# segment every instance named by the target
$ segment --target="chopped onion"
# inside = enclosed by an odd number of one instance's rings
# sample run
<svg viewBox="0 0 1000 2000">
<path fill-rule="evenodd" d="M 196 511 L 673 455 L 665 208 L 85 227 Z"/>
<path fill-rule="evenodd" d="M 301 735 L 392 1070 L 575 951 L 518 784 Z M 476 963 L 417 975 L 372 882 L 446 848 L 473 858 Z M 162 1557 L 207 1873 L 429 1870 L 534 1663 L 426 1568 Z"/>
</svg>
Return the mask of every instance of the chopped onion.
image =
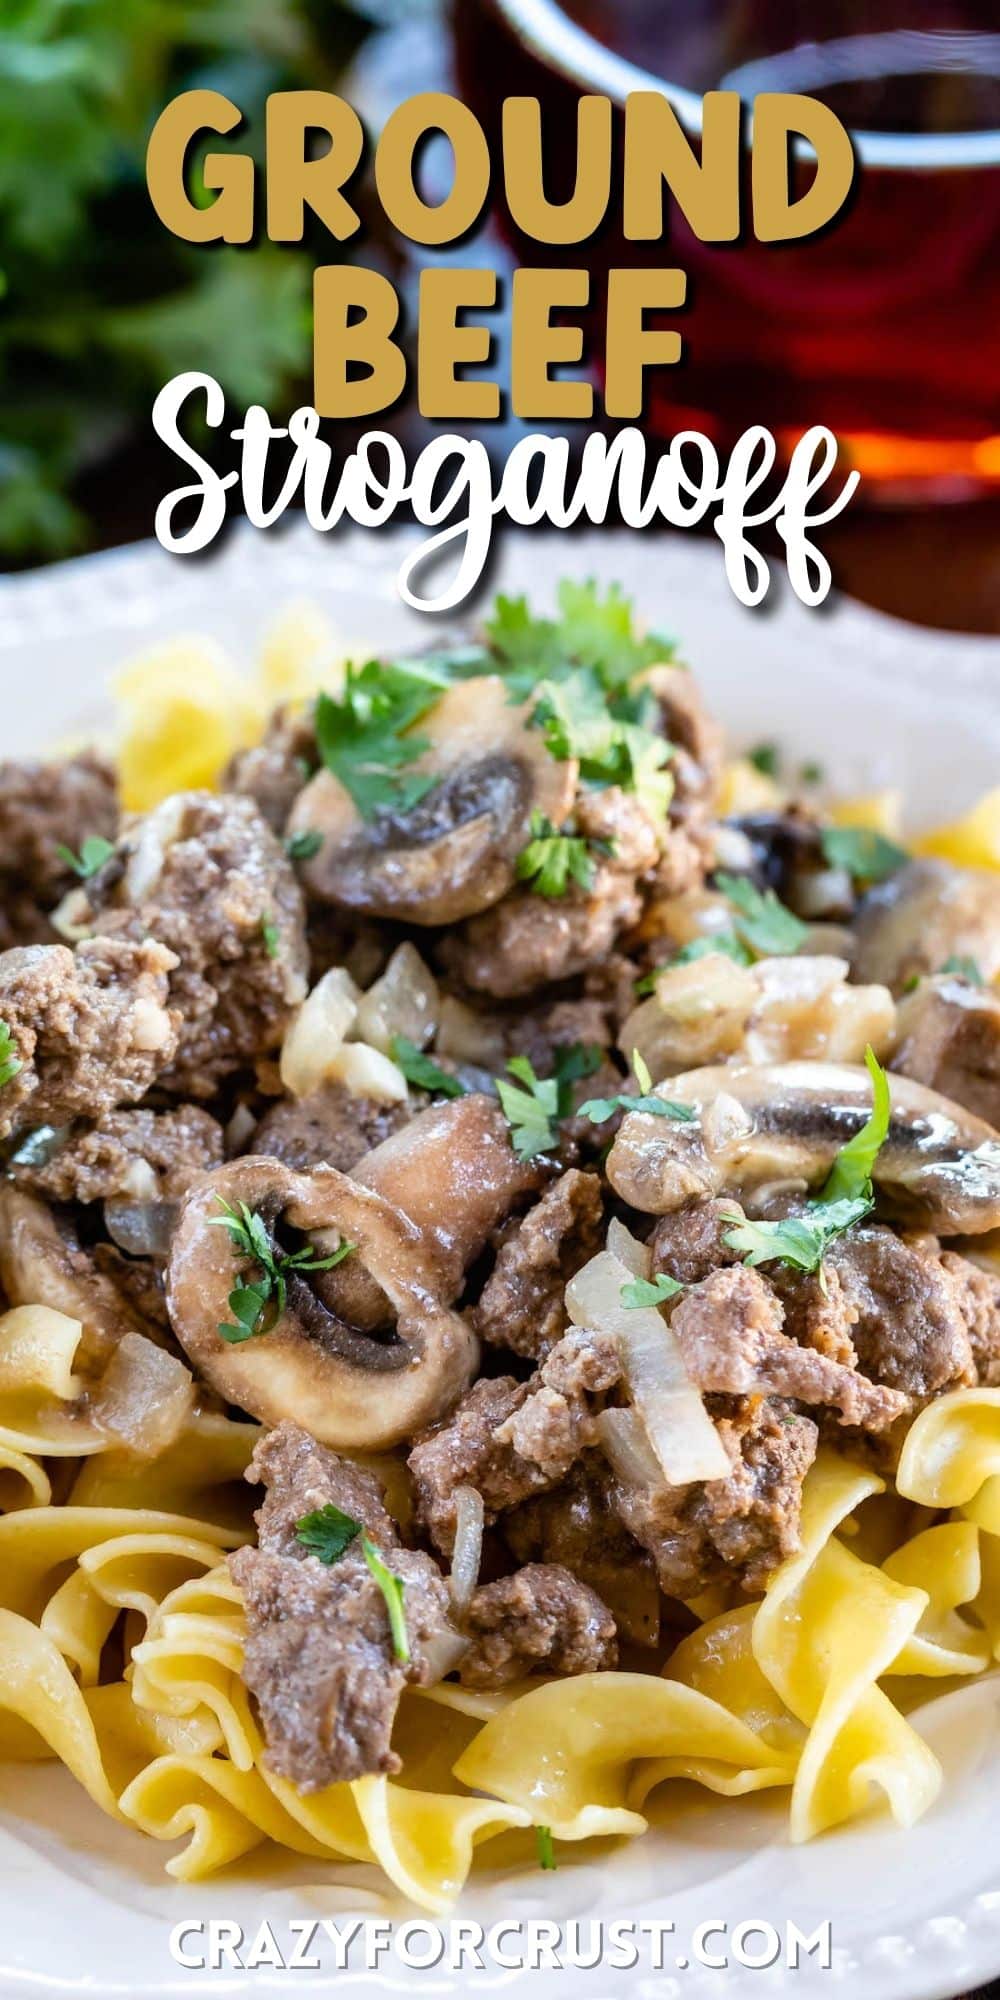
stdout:
<svg viewBox="0 0 1000 2000">
<path fill-rule="evenodd" d="M 405 941 L 393 952 L 383 973 L 360 999 L 353 1033 L 386 1055 L 390 1055 L 394 1038 L 401 1035 L 422 1048 L 432 1039 L 437 1025 L 439 999 L 437 982 L 412 943 Z"/>
<path fill-rule="evenodd" d="M 569 1283 L 564 1297 L 571 1322 L 608 1332 L 617 1338 L 630 1396 L 643 1421 L 664 1476 L 674 1485 L 728 1477 L 731 1468 L 719 1435 L 685 1367 L 679 1344 L 658 1307 L 629 1308 L 622 1302 L 622 1288 L 633 1276 L 628 1266 L 606 1249 L 590 1261 Z"/>
<path fill-rule="evenodd" d="M 192 1375 L 178 1358 L 137 1333 L 126 1333 L 117 1344 L 92 1398 L 91 1413 L 95 1424 L 112 1435 L 116 1443 L 134 1455 L 144 1458 L 156 1457 L 175 1441 L 193 1410 L 195 1394 Z"/>
<path fill-rule="evenodd" d="M 148 1201 L 136 1202 L 118 1199 L 105 1201 L 104 1218 L 108 1233 L 116 1245 L 130 1257 L 166 1258 L 169 1253 L 171 1239 L 177 1218 L 178 1203 L 170 1201 Z"/>
<path fill-rule="evenodd" d="M 300 1098 L 310 1095 L 330 1076 L 332 1066 L 356 1017 L 360 994 L 349 974 L 343 967 L 333 967 L 325 973 L 297 1011 L 285 1036 L 280 1059 L 280 1072 L 282 1084 L 294 1096 Z"/>
<path fill-rule="evenodd" d="M 161 875 L 167 851 L 179 839 L 187 807 L 183 793 L 166 798 L 137 822 L 134 837 L 130 836 L 130 849 L 125 870 L 125 888 L 129 902 L 136 905 L 144 900 Z"/>
<path fill-rule="evenodd" d="M 482 1553 L 484 1525 L 484 1505 L 481 1493 L 471 1485 L 460 1485 L 455 1491 L 455 1537 L 449 1586 L 453 1608 L 460 1614 L 466 1610 L 478 1582 Z"/>
<path fill-rule="evenodd" d="M 242 1101 L 236 1107 L 225 1128 L 224 1138 L 226 1158 L 231 1159 L 241 1153 L 248 1144 L 256 1128 L 257 1120 L 249 1105 Z"/>
<path fill-rule="evenodd" d="M 600 1413 L 596 1419 L 596 1426 L 604 1452 L 613 1470 L 626 1486 L 644 1490 L 661 1488 L 663 1484 L 662 1468 L 654 1452 L 644 1425 L 636 1410 L 629 1408 L 611 1408 Z"/>
<path fill-rule="evenodd" d="M 481 1065 L 488 1069 L 502 1068 L 506 1052 L 504 1031 L 495 1019 L 491 1019 L 450 995 L 444 995 L 440 1003 L 436 1041 L 436 1052 L 455 1061 Z"/>
<path fill-rule="evenodd" d="M 607 1232 L 606 1247 L 609 1252 L 625 1265 L 635 1278 L 648 1278 L 650 1273 L 651 1255 L 648 1247 L 635 1238 L 619 1219 L 612 1218 Z"/>
<path fill-rule="evenodd" d="M 406 1079 L 399 1067 L 387 1056 L 362 1041 L 342 1044 L 329 1063 L 325 1080 L 340 1082 L 352 1096 L 367 1097 L 382 1103 L 401 1103 L 406 1101 L 408 1092 Z"/>
<path fill-rule="evenodd" d="M 468 1649 L 468 1641 L 454 1630 L 446 1629 L 430 1634 L 421 1647 L 427 1678 L 423 1685 L 433 1684 L 442 1680 L 454 1669 Z"/>
</svg>

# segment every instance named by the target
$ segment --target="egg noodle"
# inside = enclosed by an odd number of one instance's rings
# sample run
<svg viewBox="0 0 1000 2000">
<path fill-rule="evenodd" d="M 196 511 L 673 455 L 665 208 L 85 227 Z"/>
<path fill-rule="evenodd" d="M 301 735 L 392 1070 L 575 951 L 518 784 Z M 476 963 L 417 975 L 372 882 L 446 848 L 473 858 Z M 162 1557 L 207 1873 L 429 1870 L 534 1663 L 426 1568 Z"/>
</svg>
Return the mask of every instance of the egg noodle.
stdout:
<svg viewBox="0 0 1000 2000">
<path fill-rule="evenodd" d="M 985 1672 L 1000 1654 L 1000 1389 L 955 1390 L 926 1408 L 908 1432 L 893 1492 L 879 1477 L 826 1450 L 804 1485 L 801 1552 L 776 1570 L 761 1601 L 708 1618 L 680 1642 L 661 1675 L 611 1672 L 487 1693 L 444 1687 L 404 1694 L 395 1741 L 404 1761 L 399 1781 L 371 1776 L 305 1796 L 269 1771 L 241 1677 L 244 1613 L 224 1555 L 250 1536 L 249 1507 L 235 1485 L 257 1436 L 256 1426 L 198 1415 L 161 1458 L 139 1468 L 68 1422 L 78 1324 L 44 1307 L 15 1309 L 0 1318 L 0 1474 L 7 1511 L 0 1523 L 0 1754 L 9 1762 L 58 1758 L 103 1811 L 162 1841 L 185 1844 L 165 1865 L 177 1880 L 199 1880 L 270 1840 L 306 1858 L 376 1862 L 405 1897 L 433 1912 L 445 1910 L 466 1881 L 477 1845 L 542 1821 L 560 1842 L 642 1834 L 649 1796 L 670 1778 L 686 1778 L 726 1797 L 785 1787 L 791 1837 L 799 1842 L 860 1814 L 880 1792 L 898 1823 L 909 1826 L 931 1805 L 942 1779 L 937 1761 L 893 1699 L 893 1688 Z M 108 1639 L 124 1613 L 128 1663 L 108 1669 Z M 921 1527 L 922 1509 L 947 1517 Z M 66 1495 L 53 1505 L 53 1475 Z"/>
<path fill-rule="evenodd" d="M 610 1671 L 484 1693 L 448 1685 L 404 1691 L 394 1741 L 403 1761 L 399 1779 L 370 1776 L 304 1796 L 271 1770 L 240 1673 L 246 1621 L 225 1555 L 252 1537 L 252 1496 L 242 1479 L 259 1427 L 197 1412 L 160 1457 L 138 1464 L 75 1411 L 80 1324 L 47 1307 L 26 1305 L 0 1316 L 0 1750 L 13 1792 L 12 1764 L 48 1758 L 63 1763 L 102 1812 L 176 1848 L 165 1865 L 175 1880 L 196 1881 L 271 1842 L 311 1861 L 377 1863 L 400 1893 L 431 1913 L 446 1909 L 466 1882 L 476 1848 L 517 1830 L 526 1863 L 540 1822 L 560 1844 L 643 1834 L 649 1798 L 671 1779 L 686 1778 L 724 1797 L 782 1788 L 791 1839 L 800 1842 L 861 1814 L 879 1794 L 903 1827 L 927 1811 L 941 1784 L 940 1765 L 907 1715 L 925 1684 L 985 1673 L 1000 1656 L 1000 1389 L 961 1389 L 941 1396 L 918 1415 L 907 1434 L 894 1484 L 824 1448 L 804 1484 L 800 1551 L 774 1571 L 760 1600 L 708 1614 L 680 1641 L 660 1674 Z M 246 685 L 235 704 L 226 666 L 182 646 L 166 650 L 123 687 L 128 715 L 122 763 L 128 805 L 145 808 L 179 784 L 212 782 L 238 738 L 251 736 L 264 699 Z M 317 666 L 330 675 L 321 634 L 300 617 L 270 647 L 265 695 L 298 694 Z M 925 839 L 922 849 L 973 865 L 1000 865 L 1000 792 L 959 823 Z M 887 806 L 881 799 L 854 802 L 841 816 L 884 828 Z M 727 774 L 730 797 L 763 780 L 737 764 Z"/>
</svg>

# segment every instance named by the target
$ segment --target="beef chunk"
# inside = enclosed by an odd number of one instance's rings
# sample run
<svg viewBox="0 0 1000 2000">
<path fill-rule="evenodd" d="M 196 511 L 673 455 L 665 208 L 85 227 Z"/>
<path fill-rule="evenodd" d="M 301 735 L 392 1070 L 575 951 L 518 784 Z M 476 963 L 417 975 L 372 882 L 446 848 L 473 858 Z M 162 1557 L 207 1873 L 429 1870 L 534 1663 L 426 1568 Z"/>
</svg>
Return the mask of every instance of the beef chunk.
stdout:
<svg viewBox="0 0 1000 2000">
<path fill-rule="evenodd" d="M 446 1422 L 416 1442 L 408 1461 L 415 1484 L 419 1514 L 437 1548 L 450 1555 L 455 1526 L 454 1494 L 459 1485 L 471 1485 L 482 1494 L 488 1523 L 532 1495 L 556 1486 L 595 1438 L 591 1398 L 603 1396 L 620 1377 L 616 1343 L 590 1330 L 573 1328 L 552 1351 L 528 1383 L 517 1383 L 511 1376 L 477 1381 Z"/>
<path fill-rule="evenodd" d="M 559 1564 L 588 1585 L 606 1603 L 622 1636 L 639 1644 L 656 1644 L 659 1628 L 659 1589 L 651 1560 L 630 1535 L 611 1501 L 609 1472 L 598 1452 L 589 1452 L 575 1464 L 562 1486 L 530 1499 L 504 1516 L 503 1537 L 519 1563 Z"/>
<path fill-rule="evenodd" d="M 739 1254 L 725 1243 L 724 1238 L 738 1212 L 737 1204 L 731 1199 L 704 1197 L 689 1202 L 674 1212 L 658 1219 L 649 1243 L 653 1273 L 664 1272 L 683 1285 L 697 1284 L 715 1270 L 736 1264 Z"/>
<path fill-rule="evenodd" d="M 485 1688 L 502 1687 L 534 1671 L 570 1674 L 595 1672 L 615 1667 L 617 1660 L 615 1621 L 597 1594 L 565 1568 L 554 1564 L 531 1564 L 508 1576 L 477 1589 L 462 1624 L 472 1643 L 461 1661 L 460 1678 L 466 1686 Z"/>
<path fill-rule="evenodd" d="M 734 1581 L 750 1593 L 763 1587 L 774 1567 L 798 1550 L 802 1484 L 816 1454 L 817 1426 L 780 1399 L 754 1397 L 718 1422 L 718 1429 L 733 1468 L 727 1479 L 649 1491 L 619 1488 L 615 1499 L 627 1527 L 653 1557 L 662 1589 L 669 1595 L 689 1600 L 720 1579 Z"/>
<path fill-rule="evenodd" d="M 169 981 L 178 961 L 161 943 L 144 940 L 97 938 L 82 943 L 74 953 L 63 945 L 22 947 L 0 955 L 0 1019 L 8 1028 L 21 1070 L 0 1089 L 0 1139 L 32 1125 L 62 1126 L 78 1118 L 98 1118 L 120 1104 L 137 1102 L 161 1076 L 174 1057 L 178 1039 L 178 1014 L 168 1004 Z"/>
<path fill-rule="evenodd" d="M 410 1114 L 405 1105 L 381 1103 L 351 1094 L 344 1086 L 331 1082 L 303 1100 L 282 1099 L 264 1114 L 253 1137 L 252 1151 L 273 1158 L 298 1171 L 306 1171 L 324 1163 L 348 1174 L 363 1156 L 406 1123 Z"/>
<path fill-rule="evenodd" d="M 828 1265 L 837 1275 L 854 1318 L 851 1334 L 860 1369 L 873 1380 L 912 1397 L 924 1397 L 976 1381 L 971 1343 L 959 1288 L 952 1273 L 943 1265 L 936 1238 L 901 1237 L 887 1227 L 872 1224 L 854 1228 L 830 1248 Z"/>
<path fill-rule="evenodd" d="M 293 803 L 310 776 L 317 758 L 315 734 L 308 716 L 280 707 L 272 716 L 263 740 L 258 744 L 237 753 L 223 775 L 220 789 L 252 799 L 275 834 L 283 834 Z"/>
<path fill-rule="evenodd" d="M 77 880 L 60 847 L 76 855 L 87 837 L 114 838 L 118 815 L 115 771 L 93 751 L 56 763 L 0 761 L 0 949 L 53 940 L 48 915 Z"/>
<path fill-rule="evenodd" d="M 784 1311 L 776 1292 L 758 1273 L 741 1265 L 716 1272 L 696 1286 L 679 1302 L 670 1318 L 690 1376 L 703 1392 L 743 1395 L 775 1394 L 837 1410 L 842 1422 L 877 1432 L 886 1428 L 907 1408 L 906 1398 L 814 1350 L 801 1347 L 783 1332 Z"/>
<path fill-rule="evenodd" d="M 390 1741 L 399 1696 L 407 1683 L 425 1684 L 435 1676 L 428 1648 L 433 1639 L 450 1636 L 447 1589 L 430 1557 L 401 1548 L 374 1476 L 320 1446 L 295 1425 L 282 1424 L 257 1446 L 247 1477 L 267 1484 L 267 1497 L 257 1514 L 259 1547 L 242 1549 L 229 1559 L 231 1571 L 245 1599 L 248 1627 L 243 1676 L 259 1706 L 267 1739 L 269 1767 L 305 1793 L 336 1782 L 400 1769 Z M 407 1663 L 395 1659 L 384 1597 L 369 1569 L 357 1537 L 334 1564 L 325 1565 L 296 1539 L 296 1523 L 305 1515 L 331 1503 L 360 1522 L 404 1587 L 404 1607 L 411 1658 Z"/>
<path fill-rule="evenodd" d="M 486 1341 L 534 1359 L 547 1354 L 567 1328 L 563 1291 L 568 1281 L 599 1249 L 603 1208 L 600 1183 L 597 1177 L 572 1168 L 553 1183 L 524 1218 L 513 1224 L 499 1251 L 495 1267 L 484 1289 L 474 1315 L 476 1329 Z"/>
<path fill-rule="evenodd" d="M 891 1067 L 970 1109 L 994 1127 L 1000 1127 L 1000 995 L 988 988 L 979 988 L 959 978 L 944 976 L 922 980 L 914 992 L 901 1001 L 898 1012 L 898 1041 Z"/>
<path fill-rule="evenodd" d="M 176 954 L 178 963 L 171 981 L 171 1000 L 182 1016 L 180 1047 L 165 1084 L 180 1095 L 209 1098 L 223 1076 L 273 1051 L 280 1044 L 294 1007 L 305 997 L 307 963 L 303 896 L 289 861 L 250 798 L 193 792 L 175 795 L 126 830 L 131 857 L 123 875 L 104 889 L 100 877 L 90 893 L 94 929 L 110 937 L 154 937 Z"/>
<path fill-rule="evenodd" d="M 969 1337 L 978 1381 L 986 1386 L 1000 1386 L 1000 1270 L 987 1268 L 951 1251 L 944 1251 L 941 1258 L 942 1266 L 957 1289 L 960 1307 Z"/>
<path fill-rule="evenodd" d="M 579 794 L 574 815 L 579 832 L 592 840 L 615 844 L 607 858 L 596 858 L 590 889 L 572 884 L 564 896 L 549 901 L 528 889 L 515 889 L 497 904 L 458 927 L 439 948 L 443 964 L 468 988 L 501 999 L 527 995 L 546 985 L 574 976 L 606 960 L 620 934 L 636 924 L 642 909 L 641 879 L 657 865 L 664 836 L 634 795 L 609 786 L 605 791 Z"/>
<path fill-rule="evenodd" d="M 15 1181 L 54 1202 L 92 1202 L 126 1197 L 142 1202 L 179 1200 L 198 1175 L 223 1162 L 223 1132 L 218 1122 L 200 1107 L 185 1105 L 159 1113 L 146 1107 L 108 1112 L 100 1124 L 71 1128 L 64 1142 L 35 1165 L 30 1150 L 25 1160 L 12 1162 L 11 1171 Z"/>
</svg>

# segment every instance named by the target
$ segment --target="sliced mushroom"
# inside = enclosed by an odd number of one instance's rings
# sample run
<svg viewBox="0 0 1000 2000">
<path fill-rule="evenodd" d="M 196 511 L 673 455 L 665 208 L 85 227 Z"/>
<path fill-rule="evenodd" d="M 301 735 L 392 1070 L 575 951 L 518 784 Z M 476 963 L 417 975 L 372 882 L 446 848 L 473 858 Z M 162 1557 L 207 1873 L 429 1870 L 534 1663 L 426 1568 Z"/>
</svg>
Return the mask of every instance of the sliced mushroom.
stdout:
<svg viewBox="0 0 1000 2000">
<path fill-rule="evenodd" d="M 389 1200 L 418 1230 L 438 1269 L 441 1300 L 450 1305 L 462 1292 L 466 1272 L 515 1207 L 542 1185 L 548 1174 L 544 1162 L 519 1160 L 511 1147 L 509 1129 L 495 1099 L 477 1092 L 429 1107 L 366 1154 L 351 1169 L 352 1179 Z M 369 1271 L 353 1258 L 331 1272 L 322 1287 L 328 1304 L 352 1324 L 372 1332 L 392 1319 L 388 1301 Z"/>
<path fill-rule="evenodd" d="M 98 1269 L 92 1257 L 80 1245 L 67 1220 L 59 1218 L 43 1203 L 8 1183 L 0 1186 L 0 1285 L 11 1306 L 41 1304 L 81 1322 L 83 1331 L 75 1365 L 85 1375 L 96 1373 L 104 1366 L 122 1337 L 132 1331 L 162 1345 L 164 1335 L 154 1322 L 147 1320 L 107 1273 Z"/>
<path fill-rule="evenodd" d="M 916 859 L 865 895 L 856 913 L 854 967 L 857 980 L 881 982 L 900 994 L 912 978 L 940 971 L 951 958 L 972 958 L 988 983 L 1000 976 L 1000 886 L 995 872 L 958 868 L 937 858 Z"/>
<path fill-rule="evenodd" d="M 502 679 L 484 675 L 450 687 L 415 731 L 429 746 L 407 768 L 407 775 L 433 777 L 433 788 L 407 813 L 380 808 L 369 820 L 362 817 L 345 787 L 330 770 L 321 770 L 299 794 L 289 819 L 289 833 L 319 832 L 324 844 L 299 872 L 318 899 L 368 914 L 431 926 L 455 922 L 495 903 L 513 885 L 517 856 L 529 838 L 531 813 L 538 810 L 559 825 L 570 811 L 577 781 L 577 763 L 553 759 L 539 730 L 528 726 L 529 705 L 511 705 Z"/>
<path fill-rule="evenodd" d="M 196 1369 L 226 1399 L 272 1425 L 288 1417 L 302 1425 L 319 1441 L 339 1449 L 380 1449 L 399 1442 L 441 1417 L 467 1388 L 475 1372 L 479 1344 L 463 1320 L 443 1303 L 441 1264 L 416 1225 L 382 1197 L 329 1167 L 298 1175 L 276 1161 L 246 1157 L 206 1176 L 185 1201 L 171 1251 L 167 1295 L 173 1329 Z M 233 1206 L 245 1201 L 271 1232 L 290 1228 L 311 1240 L 322 1255 L 344 1239 L 356 1246 L 352 1255 L 390 1302 L 397 1321 L 391 1338 L 378 1338 L 351 1324 L 327 1302 L 322 1275 L 289 1275 L 286 1308 L 272 1330 L 230 1345 L 218 1329 L 231 1318 L 227 1297 L 241 1279 L 241 1264 L 227 1230 L 208 1225 L 222 1213 L 219 1197 Z"/>
<path fill-rule="evenodd" d="M 657 1094 L 692 1107 L 696 1117 L 687 1123 L 635 1111 L 625 1118 L 608 1159 L 607 1174 L 616 1192 L 640 1211 L 669 1214 L 689 1199 L 729 1190 L 740 1196 L 781 1185 L 806 1190 L 823 1184 L 839 1148 L 859 1130 L 871 1111 L 871 1083 L 863 1067 L 793 1061 L 783 1065 L 736 1065 L 704 1067 L 670 1079 Z M 1000 1226 L 1000 1135 L 970 1112 L 909 1079 L 893 1076 L 891 1129 L 875 1163 L 874 1178 L 880 1202 L 888 1213 L 941 1234 L 977 1234 Z"/>
<path fill-rule="evenodd" d="M 448 1298 L 458 1295 L 466 1271 L 517 1204 L 540 1187 L 548 1174 L 543 1162 L 519 1160 L 511 1145 L 509 1128 L 496 1100 L 478 1092 L 429 1107 L 370 1152 L 353 1170 L 353 1178 L 390 1200 L 419 1228 L 425 1240 L 432 1245 L 444 1273 Z"/>
</svg>

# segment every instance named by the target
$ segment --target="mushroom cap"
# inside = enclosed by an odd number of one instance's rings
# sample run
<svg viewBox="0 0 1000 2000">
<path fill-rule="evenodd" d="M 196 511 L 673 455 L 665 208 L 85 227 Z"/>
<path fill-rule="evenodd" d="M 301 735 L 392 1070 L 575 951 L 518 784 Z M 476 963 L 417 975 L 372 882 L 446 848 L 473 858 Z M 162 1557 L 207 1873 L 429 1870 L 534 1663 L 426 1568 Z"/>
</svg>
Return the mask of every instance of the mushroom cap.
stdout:
<svg viewBox="0 0 1000 2000">
<path fill-rule="evenodd" d="M 823 1183 L 841 1146 L 854 1136 L 871 1112 L 871 1081 L 861 1066 L 792 1061 L 781 1065 L 715 1065 L 684 1073 L 659 1086 L 656 1094 L 689 1105 L 697 1115 L 687 1124 L 636 1111 L 626 1115 L 606 1163 L 609 1180 L 619 1195 L 643 1212 L 669 1213 L 691 1198 L 729 1190 L 738 1195 L 785 1182 L 811 1189 Z M 931 1090 L 895 1073 L 891 1075 L 892 1112 L 888 1137 L 876 1160 L 873 1177 L 883 1207 L 900 1219 L 945 1235 L 977 1234 L 1000 1226 L 1000 1136 L 978 1117 Z"/>
<path fill-rule="evenodd" d="M 167 1300 L 174 1332 L 197 1369 L 224 1398 L 271 1425 L 288 1418 L 302 1425 L 320 1442 L 342 1450 L 377 1450 L 402 1441 L 441 1416 L 468 1386 L 475 1371 L 479 1345 L 465 1321 L 441 1302 L 441 1268 L 418 1227 L 390 1203 L 331 1167 L 300 1175 L 272 1159 L 247 1157 L 203 1176 L 183 1204 L 168 1265 Z M 273 1229 L 280 1220 L 311 1238 L 321 1253 L 332 1247 L 334 1235 L 356 1246 L 350 1262 L 365 1267 L 396 1313 L 395 1336 L 384 1340 L 350 1324 L 327 1304 L 320 1284 L 290 1273 L 286 1310 L 271 1331 L 232 1345 L 218 1331 L 229 1315 L 228 1295 L 240 1281 L 240 1260 L 227 1230 L 207 1225 L 223 1213 L 219 1198 L 235 1207 L 243 1201 Z"/>
<path fill-rule="evenodd" d="M 318 899 L 371 915 L 434 926 L 458 921 L 491 906 L 513 886 L 517 856 L 530 838 L 531 813 L 538 810 L 560 825 L 571 809 L 578 775 L 575 760 L 557 761 L 547 750 L 542 732 L 528 725 L 531 704 L 511 704 L 500 676 L 471 678 L 448 689 L 415 729 L 429 746 L 406 767 L 408 774 L 433 776 L 434 786 L 408 813 L 382 808 L 366 820 L 336 775 L 322 768 L 300 792 L 289 819 L 289 835 L 308 831 L 322 834 L 322 847 L 301 868 L 302 879 Z"/>
<path fill-rule="evenodd" d="M 974 958 L 987 983 L 1000 976 L 1000 891 L 994 871 L 958 868 L 940 859 L 922 858 L 913 860 L 864 896 L 854 918 L 854 974 L 857 981 L 883 983 L 899 994 L 911 978 L 940 971 L 950 957 Z"/>
</svg>

